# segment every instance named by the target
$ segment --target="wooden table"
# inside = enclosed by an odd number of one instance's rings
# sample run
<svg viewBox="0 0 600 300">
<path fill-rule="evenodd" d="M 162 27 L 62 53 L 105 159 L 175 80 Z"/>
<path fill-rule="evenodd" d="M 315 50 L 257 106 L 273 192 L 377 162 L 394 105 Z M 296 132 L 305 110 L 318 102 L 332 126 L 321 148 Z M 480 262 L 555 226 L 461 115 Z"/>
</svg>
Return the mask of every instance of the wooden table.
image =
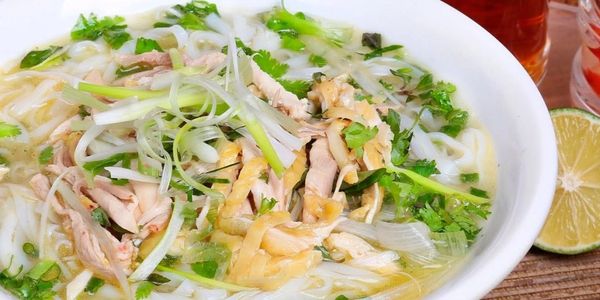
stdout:
<svg viewBox="0 0 600 300">
<path fill-rule="evenodd" d="M 488 294 L 484 299 L 600 299 L 600 250 L 585 254 L 574 256 L 556 255 L 532 248 L 527 255 L 506 279 L 495 289 Z M 540 86 L 541 91 L 549 108 L 573 106 L 569 94 L 569 84 L 572 58 L 580 44 L 580 40 L 575 21 L 574 7 L 553 3 L 551 7 L 550 18 L 550 36 L 552 43 L 547 74 Z"/>
</svg>

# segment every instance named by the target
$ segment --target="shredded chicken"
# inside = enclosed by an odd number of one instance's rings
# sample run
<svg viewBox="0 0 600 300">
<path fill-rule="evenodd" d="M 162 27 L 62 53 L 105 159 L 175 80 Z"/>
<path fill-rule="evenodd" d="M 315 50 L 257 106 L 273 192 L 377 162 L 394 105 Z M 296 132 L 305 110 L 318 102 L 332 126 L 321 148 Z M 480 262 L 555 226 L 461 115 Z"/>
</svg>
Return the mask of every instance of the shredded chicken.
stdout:
<svg viewBox="0 0 600 300">
<path fill-rule="evenodd" d="M 253 60 L 251 64 L 253 76 L 252 75 L 254 85 L 263 93 L 270 102 L 272 106 L 280 110 L 296 120 L 305 120 L 311 117 L 308 111 L 308 99 L 300 99 L 294 94 L 288 91 L 279 83 L 262 70 L 260 68 Z"/>
<path fill-rule="evenodd" d="M 160 52 L 153 50 L 154 51 L 144 53 L 137 55 L 123 55 L 117 56 L 117 60 L 121 65 L 126 66 L 130 66 L 135 64 L 142 63 L 147 64 L 153 66 L 171 66 L 171 61 L 170 57 L 168 53 Z"/>
<path fill-rule="evenodd" d="M 354 96 L 355 90 L 353 86 L 347 83 L 349 77 L 346 73 L 331 79 L 321 78 L 320 82 L 316 83 L 311 91 L 307 95 L 310 100 L 320 104 L 322 112 L 324 112 L 333 107 L 344 107 L 353 109 L 356 102 Z"/>
</svg>

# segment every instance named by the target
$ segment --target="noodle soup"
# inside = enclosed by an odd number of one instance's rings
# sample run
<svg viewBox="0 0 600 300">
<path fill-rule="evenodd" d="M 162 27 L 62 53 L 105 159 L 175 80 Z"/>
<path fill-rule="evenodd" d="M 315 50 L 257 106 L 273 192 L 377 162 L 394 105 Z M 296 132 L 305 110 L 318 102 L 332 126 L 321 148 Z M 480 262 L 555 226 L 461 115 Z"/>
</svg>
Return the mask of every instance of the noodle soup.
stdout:
<svg viewBox="0 0 600 300">
<path fill-rule="evenodd" d="M 227 14 L 210 2 L 194 1 L 148 13 L 140 20 L 112 16 L 80 15 L 68 38 L 30 51 L 11 71 L 0 76 L 0 212 L 4 220 L 0 225 L 0 286 L 21 299 L 82 298 L 115 299 L 128 298 L 295 299 L 420 298 L 435 288 L 463 261 L 490 212 L 497 168 L 492 144 L 484 128 L 453 98 L 457 87 L 410 61 L 410 51 L 378 34 L 276 7 L 256 15 Z"/>
</svg>

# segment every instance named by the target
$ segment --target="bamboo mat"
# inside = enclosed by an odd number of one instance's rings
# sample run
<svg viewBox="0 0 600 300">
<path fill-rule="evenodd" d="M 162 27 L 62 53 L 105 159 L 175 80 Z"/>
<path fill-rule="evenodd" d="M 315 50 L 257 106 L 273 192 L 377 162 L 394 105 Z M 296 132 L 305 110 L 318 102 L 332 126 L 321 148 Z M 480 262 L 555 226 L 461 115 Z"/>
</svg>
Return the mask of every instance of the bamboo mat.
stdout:
<svg viewBox="0 0 600 300">
<path fill-rule="evenodd" d="M 495 289 L 488 294 L 485 299 L 503 300 L 522 299 L 570 299 L 575 300 L 600 299 L 600 250 L 574 256 L 556 255 L 532 248 L 528 254 L 505 280 Z M 539 87 L 549 108 L 572 106 L 569 94 L 569 85 L 572 57 L 581 43 L 575 20 L 574 8 L 565 5 L 552 3 L 549 18 L 549 32 L 552 43 L 546 77 Z M 559 2 L 578 2 L 565 0 Z"/>
</svg>

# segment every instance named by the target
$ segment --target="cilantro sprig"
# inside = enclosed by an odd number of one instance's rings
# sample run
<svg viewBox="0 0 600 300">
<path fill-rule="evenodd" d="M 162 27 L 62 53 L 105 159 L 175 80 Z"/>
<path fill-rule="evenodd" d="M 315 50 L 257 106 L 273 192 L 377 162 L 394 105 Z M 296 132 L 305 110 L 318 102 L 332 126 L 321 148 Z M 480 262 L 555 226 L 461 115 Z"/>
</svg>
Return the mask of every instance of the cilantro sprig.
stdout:
<svg viewBox="0 0 600 300">
<path fill-rule="evenodd" d="M 82 13 L 71 31 L 71 39 L 76 41 L 81 40 L 96 40 L 101 37 L 114 49 L 119 49 L 123 44 L 131 39 L 131 35 L 124 30 L 128 27 L 124 23 L 125 19 L 121 16 L 107 17 L 100 19 L 93 13 L 86 18 Z"/>
</svg>

